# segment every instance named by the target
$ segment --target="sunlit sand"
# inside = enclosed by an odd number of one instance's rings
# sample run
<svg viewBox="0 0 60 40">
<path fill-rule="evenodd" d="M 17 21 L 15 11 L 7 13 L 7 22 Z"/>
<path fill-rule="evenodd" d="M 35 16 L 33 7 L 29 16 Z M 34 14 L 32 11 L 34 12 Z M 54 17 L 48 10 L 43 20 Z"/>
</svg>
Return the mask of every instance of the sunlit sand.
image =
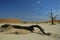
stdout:
<svg viewBox="0 0 60 40">
<path fill-rule="evenodd" d="M 12 33 L 13 34 L 9 33 L 6 33 L 6 31 L 4 32 L 0 32 L 0 40 L 60 40 L 60 24 L 53 25 L 47 24 L 37 24 L 39 25 L 44 29 L 46 33 L 48 32 L 52 34 L 49 36 L 42 34 L 40 34 L 40 32 L 36 27 L 34 33 L 28 32 L 30 31 L 25 31 L 25 35 L 24 33 L 20 34 L 16 34 Z M 34 24 L 16 24 L 19 25 L 23 25 L 21 26 L 25 25 L 24 26 L 36 25 Z M 4 24 L 0 24 L 0 26 L 2 25 Z M 16 30 L 18 29 L 13 29 Z M 25 30 L 20 30 L 23 31 Z M 13 24 L 12 23 L 12 25 L 13 25 Z"/>
</svg>

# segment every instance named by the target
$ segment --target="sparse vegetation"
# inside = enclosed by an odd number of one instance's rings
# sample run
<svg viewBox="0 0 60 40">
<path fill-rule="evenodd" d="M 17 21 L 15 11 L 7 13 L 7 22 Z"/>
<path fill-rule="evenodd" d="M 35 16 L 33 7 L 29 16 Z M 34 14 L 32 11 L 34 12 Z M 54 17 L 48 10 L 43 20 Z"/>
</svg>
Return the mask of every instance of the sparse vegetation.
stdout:
<svg viewBox="0 0 60 40">
<path fill-rule="evenodd" d="M 28 23 L 24 21 L 23 23 L 25 24 Z"/>
</svg>

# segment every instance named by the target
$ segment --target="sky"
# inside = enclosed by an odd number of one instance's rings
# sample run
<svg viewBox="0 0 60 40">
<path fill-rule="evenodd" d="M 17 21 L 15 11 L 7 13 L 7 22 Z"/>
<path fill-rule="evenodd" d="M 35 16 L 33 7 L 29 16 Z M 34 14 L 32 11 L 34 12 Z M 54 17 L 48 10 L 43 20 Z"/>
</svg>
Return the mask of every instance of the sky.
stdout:
<svg viewBox="0 0 60 40">
<path fill-rule="evenodd" d="M 45 21 L 49 20 L 49 17 L 47 16 L 52 8 L 52 13 L 53 11 L 54 15 L 58 15 L 57 18 L 59 21 L 60 17 L 60 0 L 0 0 L 0 18 L 14 18 L 19 19 L 25 21 L 32 21 L 36 22 Z"/>
</svg>

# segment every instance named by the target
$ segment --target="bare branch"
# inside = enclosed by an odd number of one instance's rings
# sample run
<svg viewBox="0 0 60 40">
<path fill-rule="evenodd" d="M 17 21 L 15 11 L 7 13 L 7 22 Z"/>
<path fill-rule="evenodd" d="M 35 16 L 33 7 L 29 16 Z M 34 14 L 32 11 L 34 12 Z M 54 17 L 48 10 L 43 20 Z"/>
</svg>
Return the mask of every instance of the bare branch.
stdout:
<svg viewBox="0 0 60 40">
<path fill-rule="evenodd" d="M 47 16 L 51 18 L 50 14 L 49 16 L 48 14 Z"/>
<path fill-rule="evenodd" d="M 54 18 L 55 20 L 58 15 L 55 15 Z"/>
</svg>

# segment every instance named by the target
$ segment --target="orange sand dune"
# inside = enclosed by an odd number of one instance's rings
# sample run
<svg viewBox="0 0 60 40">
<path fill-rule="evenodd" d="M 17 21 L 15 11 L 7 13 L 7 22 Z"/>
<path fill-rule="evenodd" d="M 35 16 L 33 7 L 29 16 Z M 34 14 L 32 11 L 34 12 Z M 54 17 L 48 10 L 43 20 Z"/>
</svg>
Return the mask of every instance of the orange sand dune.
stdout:
<svg viewBox="0 0 60 40">
<path fill-rule="evenodd" d="M 18 23 L 23 22 L 21 20 L 17 19 L 0 19 L 0 23 Z"/>
</svg>

